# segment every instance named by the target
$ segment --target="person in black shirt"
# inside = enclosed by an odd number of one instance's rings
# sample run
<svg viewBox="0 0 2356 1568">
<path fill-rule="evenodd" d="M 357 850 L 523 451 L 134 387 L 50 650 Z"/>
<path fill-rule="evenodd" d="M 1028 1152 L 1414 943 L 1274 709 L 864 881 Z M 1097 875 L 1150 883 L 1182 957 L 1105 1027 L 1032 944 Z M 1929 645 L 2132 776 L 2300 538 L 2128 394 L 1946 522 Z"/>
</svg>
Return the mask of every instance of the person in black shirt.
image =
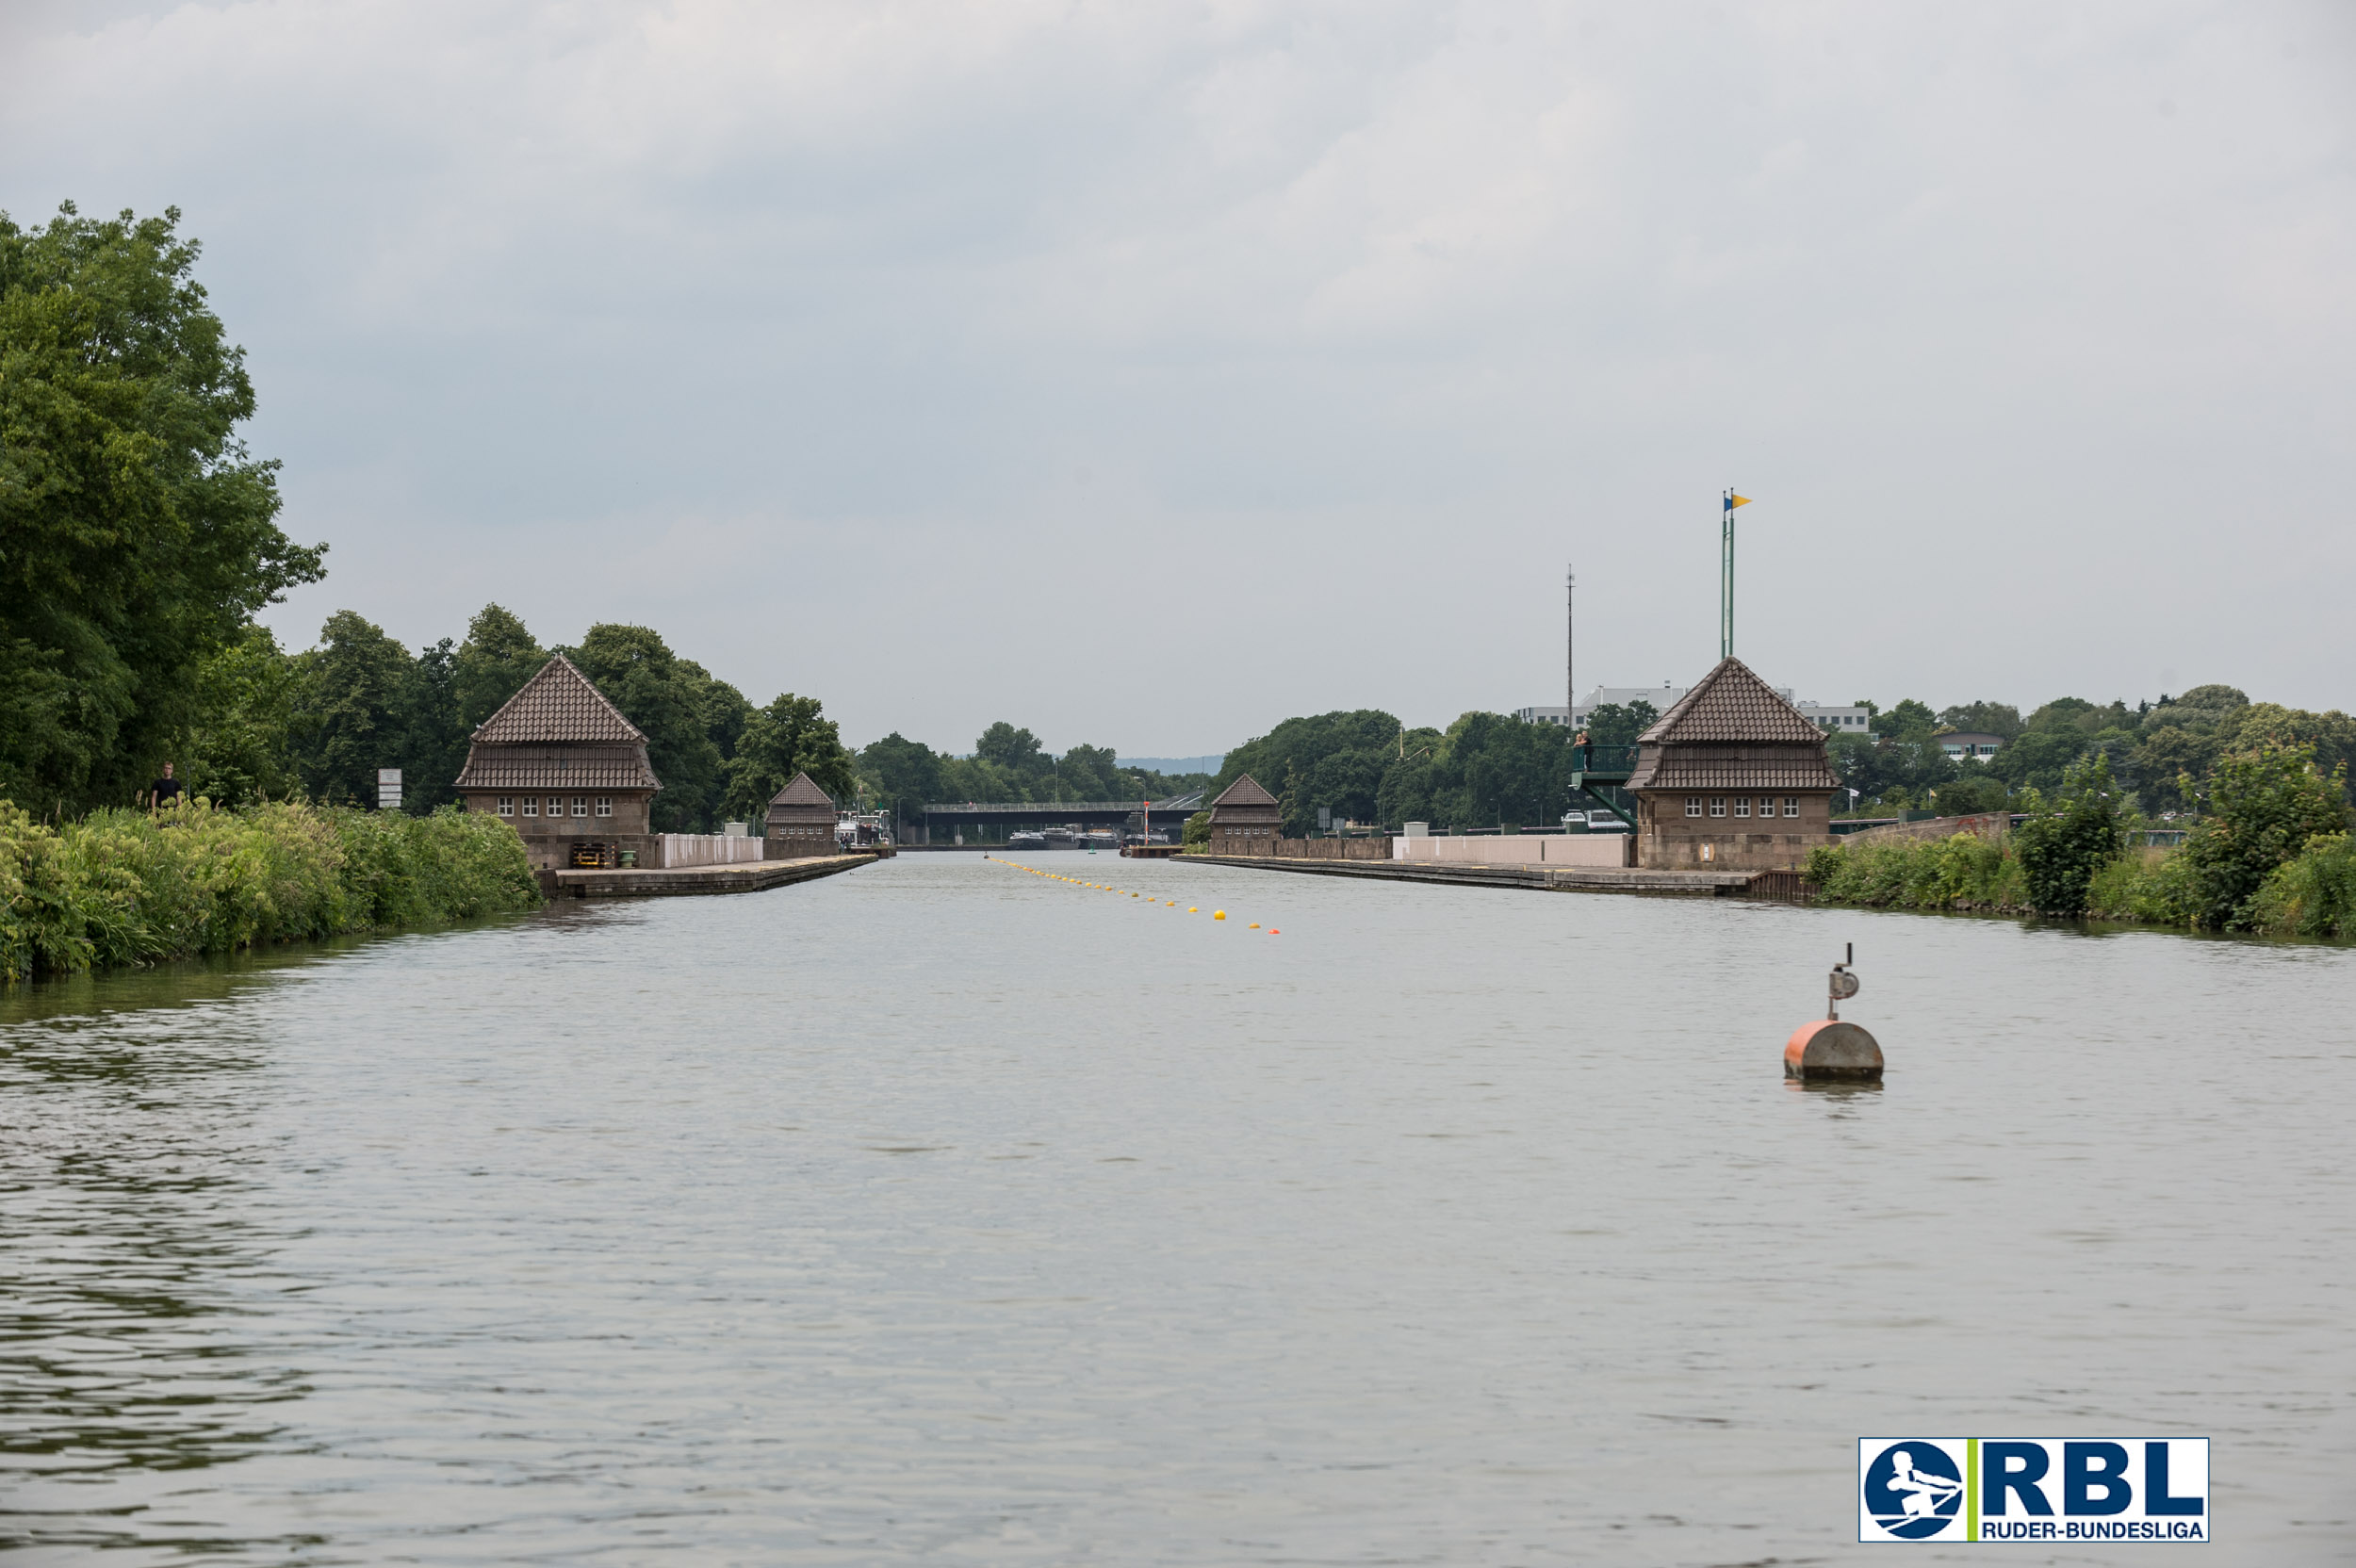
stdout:
<svg viewBox="0 0 2356 1568">
<path fill-rule="evenodd" d="M 168 761 L 163 764 L 162 775 L 151 787 L 149 803 L 152 807 L 160 808 L 175 801 L 184 794 L 184 785 L 173 776 L 173 764 Z"/>
</svg>

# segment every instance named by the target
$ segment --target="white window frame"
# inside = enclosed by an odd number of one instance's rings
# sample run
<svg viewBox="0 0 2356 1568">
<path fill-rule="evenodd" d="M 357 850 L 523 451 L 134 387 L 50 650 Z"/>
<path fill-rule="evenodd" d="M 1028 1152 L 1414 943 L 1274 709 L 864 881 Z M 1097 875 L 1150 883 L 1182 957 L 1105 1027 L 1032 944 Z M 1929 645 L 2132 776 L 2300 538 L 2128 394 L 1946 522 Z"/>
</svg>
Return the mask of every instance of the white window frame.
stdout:
<svg viewBox="0 0 2356 1568">
<path fill-rule="evenodd" d="M 1736 818 L 1748 819 L 1750 815 L 1750 796 L 1737 796 L 1733 802 L 1733 814 Z"/>
<path fill-rule="evenodd" d="M 589 814 L 589 797 L 582 795 L 572 796 L 571 815 L 575 818 L 586 818 Z"/>
<path fill-rule="evenodd" d="M 515 796 L 499 796 L 497 802 L 497 815 L 505 818 L 512 818 L 515 814 Z"/>
<path fill-rule="evenodd" d="M 1703 798 L 1696 795 L 1690 795 L 1685 798 L 1685 815 L 1689 818 L 1700 818 L 1703 814 Z"/>
<path fill-rule="evenodd" d="M 610 818 L 613 814 L 613 805 L 611 796 L 598 796 L 596 800 L 596 815 L 600 818 Z"/>
<path fill-rule="evenodd" d="M 538 814 L 538 797 L 534 795 L 527 795 L 521 798 L 521 815 L 528 818 L 536 818 Z"/>
<path fill-rule="evenodd" d="M 548 796 L 547 799 L 548 810 L 546 814 L 552 819 L 561 819 L 564 814 L 564 804 L 562 796 Z"/>
<path fill-rule="evenodd" d="M 1726 797 L 1714 796 L 1710 798 L 1710 808 L 1709 815 L 1713 818 L 1723 818 L 1726 816 Z"/>
<path fill-rule="evenodd" d="M 1801 816 L 1801 796 L 1785 796 L 1783 813 L 1786 818 L 1797 818 Z"/>
</svg>

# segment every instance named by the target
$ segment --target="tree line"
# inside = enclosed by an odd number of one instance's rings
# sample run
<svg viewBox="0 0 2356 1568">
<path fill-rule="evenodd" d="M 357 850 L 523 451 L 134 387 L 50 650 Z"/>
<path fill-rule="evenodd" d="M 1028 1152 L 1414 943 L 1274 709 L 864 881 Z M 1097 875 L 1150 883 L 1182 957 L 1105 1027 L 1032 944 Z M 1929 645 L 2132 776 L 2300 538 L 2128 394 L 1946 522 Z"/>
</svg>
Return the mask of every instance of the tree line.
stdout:
<svg viewBox="0 0 2356 1568">
<path fill-rule="evenodd" d="M 2133 707 L 2064 696 L 2022 717 L 2014 706 L 1983 701 L 1935 710 L 1914 698 L 1877 708 L 1870 732 L 1828 736 L 1828 758 L 1858 813 L 1930 808 L 1949 815 L 2026 808 L 2037 792 L 2056 792 L 2070 770 L 2102 759 L 2107 778 L 2150 814 L 2204 809 L 2220 764 L 2273 748 L 2307 746 L 2322 777 L 2356 763 L 2356 719 L 2336 710 L 2319 713 L 2256 702 L 2230 685 L 2205 685 Z M 1389 826 L 1418 819 L 1444 829 L 1546 825 L 1587 802 L 1570 794 L 1572 733 L 1484 710 L 1464 713 L 1445 729 L 1409 727 L 1386 710 L 1360 710 L 1290 718 L 1230 751 L 1211 786 L 1213 795 L 1246 773 L 1280 796 L 1287 836 L 1314 830 L 1321 808 L 1333 818 Z M 1594 710 L 1586 732 L 1592 745 L 1630 744 L 1660 714 L 1640 699 Z M 1948 756 L 1942 737 L 1962 731 L 1994 734 L 2004 742 L 1994 758 L 1966 760 Z"/>
<path fill-rule="evenodd" d="M 863 792 L 881 808 L 911 816 L 928 803 L 1107 801 L 1166 798 L 1207 784 L 1209 775 L 1170 775 L 1120 764 L 1112 748 L 1078 743 L 1056 756 L 1029 729 L 998 720 L 985 729 L 969 757 L 943 753 L 894 731 L 860 749 L 858 768 Z"/>
<path fill-rule="evenodd" d="M 2202 810 L 2219 762 L 2275 747 L 2309 746 L 2322 775 L 2356 762 L 2356 719 L 2337 710 L 2318 713 L 2259 701 L 2230 685 L 2206 684 L 2151 702 L 2098 704 L 2080 697 L 2059 697 L 2033 710 L 2025 720 L 2015 706 L 1983 700 L 1938 710 L 1913 698 L 1875 712 L 1870 735 L 1835 734 L 1829 747 L 1834 769 L 1863 812 L 1930 808 L 1954 816 L 2015 808 L 2026 791 L 2056 792 L 2070 769 L 2102 758 L 2109 777 L 2149 814 Z M 1955 732 L 1991 733 L 2003 742 L 1994 758 L 1963 761 L 1947 756 L 1939 737 Z"/>
<path fill-rule="evenodd" d="M 494 602 L 473 616 L 463 642 L 445 638 L 415 653 L 353 611 L 339 611 L 325 622 L 318 647 L 288 655 L 257 625 L 207 663 L 199 682 L 206 696 L 185 738 L 180 760 L 189 791 L 231 806 L 300 795 L 329 804 L 374 802 L 379 768 L 402 769 L 405 810 L 419 814 L 452 802 L 472 733 L 555 654 L 564 654 L 647 738 L 648 759 L 663 787 L 652 807 L 655 831 L 714 831 L 723 820 L 761 821 L 769 798 L 801 770 L 846 803 L 855 789 L 854 760 L 817 700 L 786 693 L 757 708 L 734 686 L 674 651 L 654 629 L 613 623 L 592 625 L 577 645 L 543 647 L 517 616 Z"/>
</svg>

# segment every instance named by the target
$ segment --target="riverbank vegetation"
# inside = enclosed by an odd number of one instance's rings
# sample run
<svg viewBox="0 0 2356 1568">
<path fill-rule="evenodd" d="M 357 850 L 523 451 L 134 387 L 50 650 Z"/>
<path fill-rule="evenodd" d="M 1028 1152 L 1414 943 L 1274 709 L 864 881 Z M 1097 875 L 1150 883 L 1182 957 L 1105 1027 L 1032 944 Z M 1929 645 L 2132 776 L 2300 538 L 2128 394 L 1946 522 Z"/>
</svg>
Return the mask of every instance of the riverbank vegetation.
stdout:
<svg viewBox="0 0 2356 1568">
<path fill-rule="evenodd" d="M 0 803 L 0 981 L 224 953 L 273 943 L 400 926 L 432 924 L 538 906 L 538 891 L 519 837 L 495 818 L 448 808 L 423 816 L 294 803 L 265 803 L 237 811 L 189 801 L 153 811 L 107 808 L 54 827 L 35 821 L 20 808 Z"/>
<path fill-rule="evenodd" d="M 2144 820 L 2100 755 L 2067 770 L 2054 798 L 2027 797 L 2030 813 L 2012 833 L 1836 844 L 1812 851 L 1806 871 L 1822 901 L 1859 906 L 2080 917 L 2201 929 L 2356 939 L 2356 850 L 2351 844 L 2344 767 L 2324 775 L 2310 745 L 2268 746 L 2217 758 L 2205 789 L 2209 809 L 2192 825 L 2181 849 L 2145 847 L 2134 841 Z"/>
</svg>

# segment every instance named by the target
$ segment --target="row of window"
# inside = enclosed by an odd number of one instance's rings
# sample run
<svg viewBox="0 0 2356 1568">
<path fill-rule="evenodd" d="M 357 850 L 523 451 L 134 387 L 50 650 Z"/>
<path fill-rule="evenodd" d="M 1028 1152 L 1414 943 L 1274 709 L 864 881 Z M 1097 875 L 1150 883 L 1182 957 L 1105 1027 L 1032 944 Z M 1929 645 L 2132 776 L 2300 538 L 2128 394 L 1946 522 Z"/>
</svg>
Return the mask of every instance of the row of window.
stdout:
<svg viewBox="0 0 2356 1568">
<path fill-rule="evenodd" d="M 1729 796 L 1707 796 L 1707 814 L 1714 819 L 1728 816 Z M 1732 815 L 1737 818 L 1752 817 L 1753 797 L 1731 797 Z M 1688 795 L 1685 801 L 1685 815 L 1691 819 L 1704 816 L 1705 796 Z M 1757 814 L 1760 819 L 1775 816 L 1775 797 L 1759 795 L 1757 799 Z M 1788 819 L 1801 816 L 1801 796 L 1784 796 L 1782 800 L 1782 815 Z"/>
<path fill-rule="evenodd" d="M 498 814 L 502 817 L 516 817 L 520 805 L 520 815 L 528 819 L 541 816 L 541 796 L 499 796 L 497 806 Z M 570 815 L 577 819 L 591 816 L 593 797 L 582 795 L 570 796 Z M 560 818 L 565 815 L 566 797 L 551 795 L 545 797 L 548 818 Z M 594 797 L 594 812 L 597 817 L 607 818 L 613 815 L 612 798 L 608 796 Z"/>
<path fill-rule="evenodd" d="M 1224 834 L 1230 836 L 1255 837 L 1270 837 L 1274 830 L 1268 827 L 1231 826 L 1219 829 Z"/>
</svg>

